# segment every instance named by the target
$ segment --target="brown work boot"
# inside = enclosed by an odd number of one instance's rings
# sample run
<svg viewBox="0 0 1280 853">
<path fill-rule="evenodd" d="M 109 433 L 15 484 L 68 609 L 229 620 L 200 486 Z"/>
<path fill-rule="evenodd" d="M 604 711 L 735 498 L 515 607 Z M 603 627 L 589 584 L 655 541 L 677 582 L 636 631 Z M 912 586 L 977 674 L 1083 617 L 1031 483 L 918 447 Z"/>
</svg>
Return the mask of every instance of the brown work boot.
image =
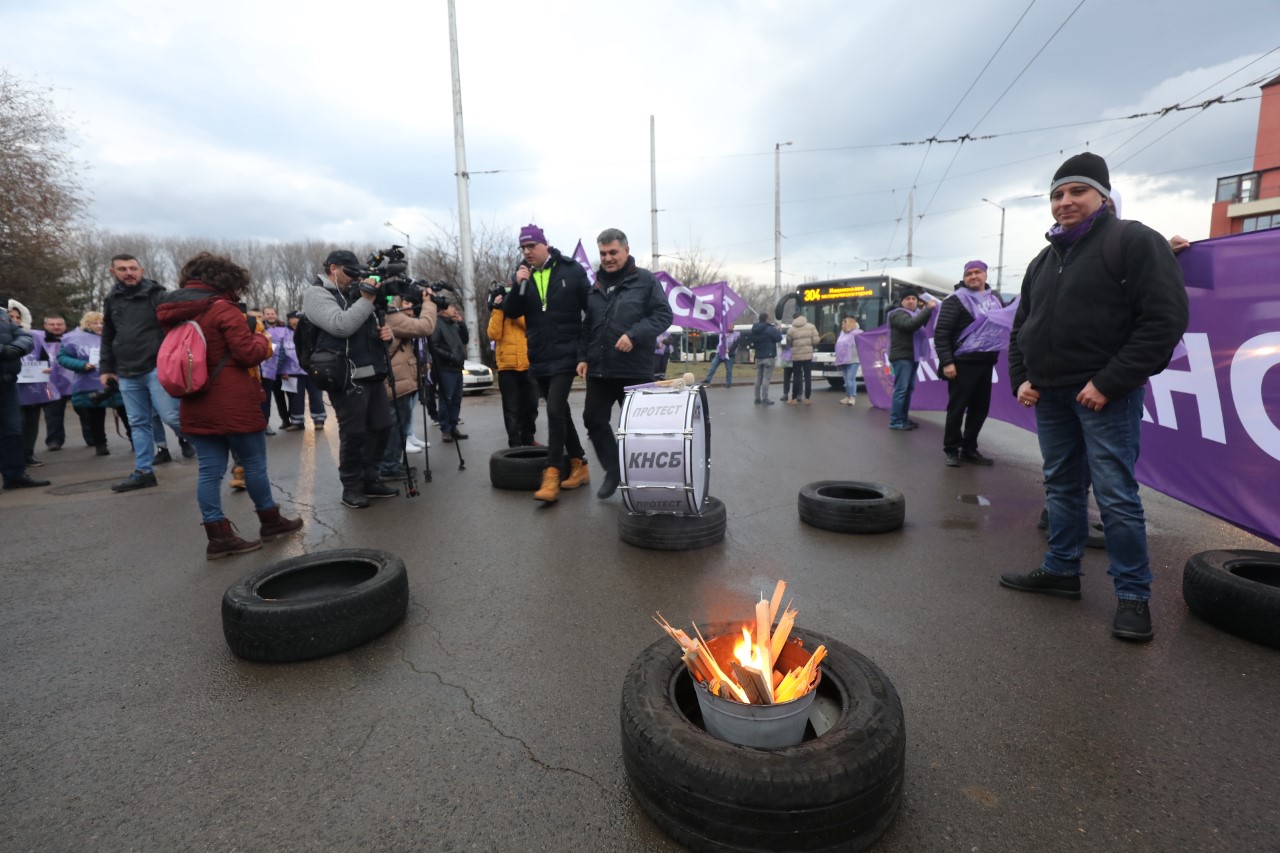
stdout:
<svg viewBox="0 0 1280 853">
<path fill-rule="evenodd" d="M 244 470 L 243 466 L 237 465 L 232 468 L 232 476 L 229 483 L 231 489 L 238 491 L 243 491 L 247 488 L 244 479 Z"/>
<path fill-rule="evenodd" d="M 564 489 L 574 489 L 581 485 L 590 483 L 590 474 L 588 464 L 586 458 L 570 458 L 570 474 L 560 483 L 560 487 Z"/>
<path fill-rule="evenodd" d="M 259 549 L 262 544 L 260 540 L 245 541 L 237 535 L 230 521 L 224 518 L 218 521 L 204 523 L 208 541 L 206 552 L 206 558 L 210 560 L 253 551 Z"/>
<path fill-rule="evenodd" d="M 533 495 L 534 499 L 548 503 L 557 501 L 561 485 L 559 468 L 551 466 L 544 469 L 542 485 Z"/>
<path fill-rule="evenodd" d="M 275 507 L 271 509 L 256 511 L 261 523 L 260 530 L 260 539 L 264 542 L 272 541 L 300 529 L 303 525 L 302 518 L 290 519 L 281 515 L 279 508 Z"/>
</svg>

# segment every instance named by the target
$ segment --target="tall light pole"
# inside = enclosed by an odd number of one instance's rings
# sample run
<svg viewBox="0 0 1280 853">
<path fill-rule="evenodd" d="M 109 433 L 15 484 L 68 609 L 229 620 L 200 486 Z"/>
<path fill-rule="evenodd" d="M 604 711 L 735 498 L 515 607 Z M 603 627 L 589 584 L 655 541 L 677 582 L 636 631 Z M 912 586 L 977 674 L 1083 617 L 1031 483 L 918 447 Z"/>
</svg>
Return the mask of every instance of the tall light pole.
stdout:
<svg viewBox="0 0 1280 853">
<path fill-rule="evenodd" d="M 1006 208 L 986 198 L 982 198 L 981 200 L 1000 209 L 1001 215 L 997 269 L 997 280 L 995 288 L 998 294 L 1002 292 L 1003 256 Z"/>
<path fill-rule="evenodd" d="M 468 174 L 466 164 L 455 4 L 455 0 L 448 0 L 448 14 L 454 121 L 456 177 L 457 181 L 459 228 L 459 258 L 462 296 L 470 302 L 465 318 L 469 334 L 468 357 L 479 361 L 479 330 L 476 319 L 477 307 L 475 302 L 474 267 L 469 202 Z"/>
<path fill-rule="evenodd" d="M 775 290 L 774 299 L 775 305 L 781 298 L 781 229 L 780 206 L 780 149 L 784 146 L 791 146 L 792 142 L 775 143 Z"/>
<path fill-rule="evenodd" d="M 410 235 L 393 225 L 390 221 L 387 221 L 382 224 L 390 229 L 400 234 L 405 237 L 406 259 L 410 262 L 412 261 L 411 252 L 411 242 Z"/>
</svg>

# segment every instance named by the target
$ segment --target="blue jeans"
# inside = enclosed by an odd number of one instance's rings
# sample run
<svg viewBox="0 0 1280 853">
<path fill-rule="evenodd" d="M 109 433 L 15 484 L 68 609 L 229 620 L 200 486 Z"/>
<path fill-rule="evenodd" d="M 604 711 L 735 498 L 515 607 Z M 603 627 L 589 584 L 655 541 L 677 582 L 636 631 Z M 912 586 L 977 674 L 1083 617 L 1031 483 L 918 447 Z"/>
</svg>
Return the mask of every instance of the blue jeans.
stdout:
<svg viewBox="0 0 1280 853">
<path fill-rule="evenodd" d="M 158 381 L 156 370 L 152 369 L 149 373 L 136 377 L 117 377 L 129 421 L 135 457 L 135 470 L 149 473 L 152 469 L 155 452 L 156 437 L 153 433 L 153 416 L 158 416 L 162 422 L 180 434 L 180 426 L 178 401 L 168 395 Z M 158 437 L 163 442 L 164 435 Z"/>
<path fill-rule="evenodd" d="M 916 381 L 917 362 L 910 359 L 891 360 L 891 367 L 894 380 L 894 385 L 889 424 L 891 428 L 896 427 L 901 428 L 907 426 L 911 399 Z"/>
<path fill-rule="evenodd" d="M 732 384 L 732 379 L 734 363 L 734 359 L 727 357 L 721 357 L 718 353 L 713 355 L 705 381 L 705 385 L 711 385 L 718 367 L 723 364 L 725 367 L 726 377 L 725 381 L 727 386 Z"/>
<path fill-rule="evenodd" d="M 1110 401 L 1099 411 L 1088 410 L 1075 400 L 1083 385 L 1042 389 L 1036 412 L 1038 437 L 1043 458 L 1050 538 L 1042 569 L 1050 574 L 1079 575 L 1081 559 L 1088 534 L 1087 493 L 1090 477 L 1102 519 L 1110 568 L 1118 599 L 1148 601 L 1152 576 L 1149 565 L 1144 512 L 1134 471 L 1140 448 L 1140 434 L 1145 388 L 1139 388 L 1122 398 Z"/>
<path fill-rule="evenodd" d="M 856 362 L 844 365 L 840 365 L 843 374 L 846 396 L 851 399 L 856 399 L 857 395 L 857 375 L 859 368 L 859 363 Z"/>
<path fill-rule="evenodd" d="M 188 438 L 196 447 L 199 465 L 196 495 L 203 522 L 213 522 L 225 519 L 220 503 L 222 478 L 226 474 L 229 453 L 234 453 L 238 464 L 243 467 L 246 488 L 257 512 L 277 507 L 273 498 L 267 468 L 265 432 L 242 434 L 212 435 L 192 435 Z"/>
</svg>

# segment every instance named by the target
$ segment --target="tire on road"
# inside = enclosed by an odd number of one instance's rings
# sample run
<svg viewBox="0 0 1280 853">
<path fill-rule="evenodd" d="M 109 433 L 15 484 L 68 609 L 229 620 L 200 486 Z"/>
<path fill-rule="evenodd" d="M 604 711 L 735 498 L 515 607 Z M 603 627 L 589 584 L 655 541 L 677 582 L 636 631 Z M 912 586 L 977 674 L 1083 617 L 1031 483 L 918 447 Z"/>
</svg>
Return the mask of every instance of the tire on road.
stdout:
<svg viewBox="0 0 1280 853">
<path fill-rule="evenodd" d="M 491 485 L 495 488 L 522 491 L 534 491 L 540 488 L 543 471 L 547 466 L 548 452 L 546 447 L 517 447 L 498 450 L 491 455 L 489 464 Z"/>
<path fill-rule="evenodd" d="M 622 512 L 619 518 L 619 534 L 623 541 L 638 547 L 654 550 L 688 550 L 706 547 L 724 540 L 727 524 L 726 506 L 717 498 L 708 495 L 704 500 L 702 516 L 648 515 Z"/>
<path fill-rule="evenodd" d="M 793 747 L 770 749 L 743 747 L 720 740 L 703 730 L 693 682 L 681 660 L 681 648 L 666 637 L 646 649 L 630 668 L 623 686 L 621 708 L 622 760 L 632 791 L 648 815 L 675 840 L 695 850 L 864 850 L 873 844 L 892 822 L 902 798 L 906 736 L 902 706 L 891 681 L 872 661 L 840 642 L 803 629 L 792 629 L 808 650 L 825 643 L 828 651 L 815 703 L 829 709 L 831 726 Z M 705 628 L 706 637 L 733 629 L 724 625 Z"/>
<path fill-rule="evenodd" d="M 1225 631 L 1273 648 L 1280 648 L 1280 554 L 1253 550 L 1220 550 L 1196 553 L 1185 564 L 1182 587 L 1183 597 L 1191 612 L 1205 621 Z"/>
<path fill-rule="evenodd" d="M 855 481 L 817 481 L 803 487 L 798 496 L 798 510 L 801 521 L 813 526 L 836 532 L 857 533 L 879 533 L 897 530 L 903 526 L 905 519 L 905 497 L 896 489 L 876 483 Z"/>
<path fill-rule="evenodd" d="M 405 618 L 408 601 L 408 582 L 403 560 L 384 551 L 368 549 L 338 549 L 309 554 L 277 562 L 239 581 L 225 592 L 222 603 L 224 637 L 234 654 L 249 661 L 288 662 L 320 657 L 351 649 L 388 631 Z"/>
</svg>

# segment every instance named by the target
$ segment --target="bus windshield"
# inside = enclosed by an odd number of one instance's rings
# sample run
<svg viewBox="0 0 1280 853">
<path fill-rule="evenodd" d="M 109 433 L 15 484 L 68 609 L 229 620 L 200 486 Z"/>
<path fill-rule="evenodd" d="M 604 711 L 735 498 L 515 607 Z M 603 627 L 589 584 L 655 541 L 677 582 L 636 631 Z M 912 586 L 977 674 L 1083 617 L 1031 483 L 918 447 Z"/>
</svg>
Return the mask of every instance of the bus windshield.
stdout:
<svg viewBox="0 0 1280 853">
<path fill-rule="evenodd" d="M 953 284 L 941 276 L 916 268 L 909 268 L 910 275 L 898 274 L 888 269 L 884 273 L 830 281 L 808 283 L 783 296 L 776 306 L 775 316 L 787 325 L 798 312 L 815 326 L 820 336 L 819 351 L 833 351 L 835 340 L 839 335 L 841 318 L 847 315 L 855 318 L 860 328 L 866 331 L 877 328 L 887 323 L 887 315 L 906 287 L 926 291 L 941 299 L 952 293 Z"/>
</svg>

